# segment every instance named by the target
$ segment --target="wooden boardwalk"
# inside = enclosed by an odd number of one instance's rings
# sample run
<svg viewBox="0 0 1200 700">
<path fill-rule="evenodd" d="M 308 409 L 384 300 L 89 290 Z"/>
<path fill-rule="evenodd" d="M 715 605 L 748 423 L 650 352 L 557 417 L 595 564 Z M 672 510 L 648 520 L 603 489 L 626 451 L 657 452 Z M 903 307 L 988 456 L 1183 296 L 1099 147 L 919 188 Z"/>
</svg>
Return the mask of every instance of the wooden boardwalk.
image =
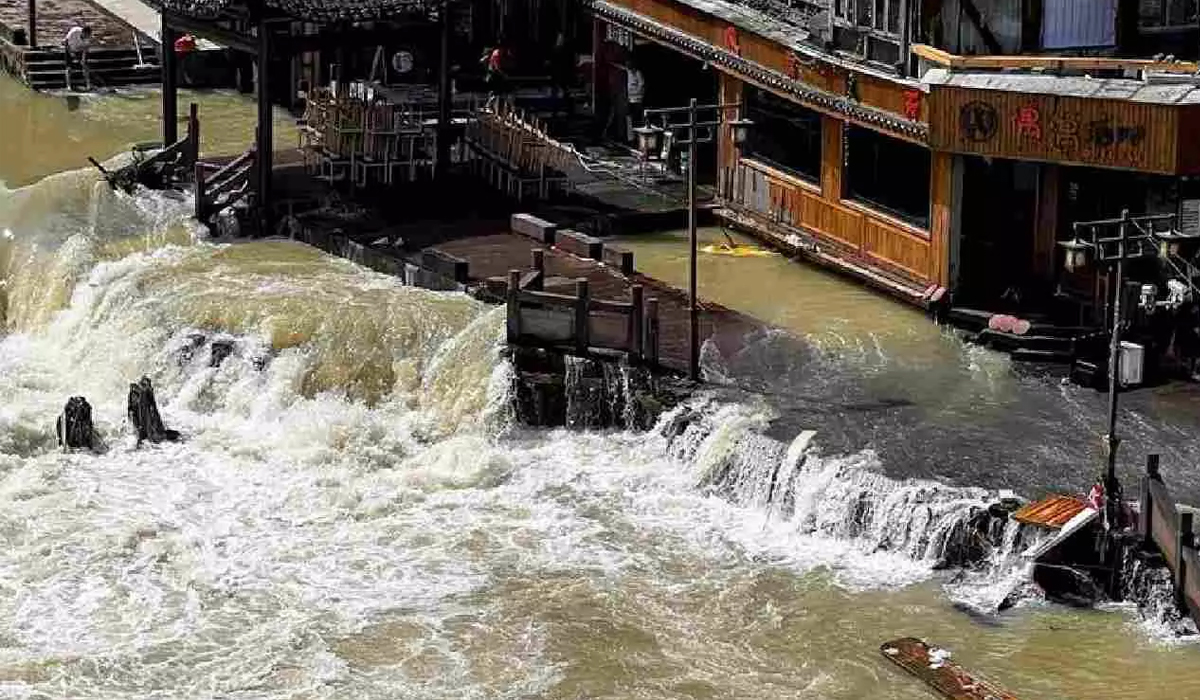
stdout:
<svg viewBox="0 0 1200 700">
<path fill-rule="evenodd" d="M 587 279 L 592 299 L 627 302 L 632 300 L 631 287 L 641 284 L 646 299 L 657 299 L 659 303 L 659 362 L 674 371 L 686 372 L 688 364 L 688 307 L 686 294 L 659 281 L 637 273 L 626 275 L 607 265 L 540 244 L 526 237 L 504 231 L 439 243 L 428 247 L 467 261 L 471 283 L 484 283 L 489 278 L 506 278 L 510 269 L 531 270 L 532 250 L 542 250 L 545 262 L 545 291 L 573 294 L 575 279 Z M 711 338 L 723 355 L 735 352 L 743 347 L 749 335 L 766 327 L 762 322 L 719 305 L 702 302 L 699 318 L 701 340 Z"/>
</svg>

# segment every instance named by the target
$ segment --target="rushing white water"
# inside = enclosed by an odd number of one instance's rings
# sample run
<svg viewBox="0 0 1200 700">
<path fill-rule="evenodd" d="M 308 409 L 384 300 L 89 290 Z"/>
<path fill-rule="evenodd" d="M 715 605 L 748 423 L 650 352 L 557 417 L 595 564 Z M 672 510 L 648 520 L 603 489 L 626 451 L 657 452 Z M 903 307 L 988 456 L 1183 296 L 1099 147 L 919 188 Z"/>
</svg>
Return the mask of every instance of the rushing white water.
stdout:
<svg viewBox="0 0 1200 700">
<path fill-rule="evenodd" d="M 87 173 L 68 173 L 20 190 L 0 192 L 0 227 L 13 231 L 4 248 L 8 333 L 0 342 L 0 643 L 0 697 L 477 698 L 510 697 L 865 697 L 879 690 L 876 668 L 853 656 L 847 641 L 869 651 L 888 625 L 871 615 L 946 619 L 929 597 L 891 603 L 896 587 L 922 581 L 955 554 L 994 495 L 983 491 L 881 477 L 871 451 L 833 456 L 780 444 L 762 435 L 772 415 L 768 406 L 698 400 L 670 415 L 651 434 L 522 430 L 507 423 L 508 367 L 499 357 L 503 313 L 462 295 L 421 291 L 286 241 L 213 246 L 187 222 L 188 202 L 167 197 L 114 195 Z M 124 417 L 127 385 L 145 374 L 154 381 L 166 424 L 184 433 L 184 442 L 134 449 Z M 88 396 L 107 450 L 99 454 L 62 453 L 55 444 L 52 422 L 68 396 Z M 213 341 L 232 344 L 233 354 L 213 367 Z M 847 590 L 878 605 L 848 605 Z M 844 588 L 827 586 L 828 569 Z M 815 619 L 838 613 L 836 626 Z"/>
</svg>

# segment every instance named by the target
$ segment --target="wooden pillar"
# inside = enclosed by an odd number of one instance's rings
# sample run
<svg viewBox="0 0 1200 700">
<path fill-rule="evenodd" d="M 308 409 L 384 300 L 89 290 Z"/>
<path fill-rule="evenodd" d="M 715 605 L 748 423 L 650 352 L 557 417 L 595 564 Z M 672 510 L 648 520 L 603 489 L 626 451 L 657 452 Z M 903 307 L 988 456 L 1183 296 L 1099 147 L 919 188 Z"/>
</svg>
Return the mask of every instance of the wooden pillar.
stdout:
<svg viewBox="0 0 1200 700">
<path fill-rule="evenodd" d="M 659 357 L 659 336 L 660 332 L 659 319 L 659 301 L 655 298 L 646 299 L 645 315 L 644 319 L 645 327 L 642 352 L 647 363 L 652 366 L 657 365 Z"/>
<path fill-rule="evenodd" d="M 843 165 L 844 157 L 843 124 L 841 120 L 828 116 L 822 115 L 822 149 L 821 186 L 824 199 L 834 202 L 840 201 L 843 194 Z"/>
<path fill-rule="evenodd" d="M 605 72 L 602 64 L 604 52 L 603 33 L 604 21 L 594 17 L 592 24 L 592 60 L 590 68 L 590 88 L 591 92 L 590 99 L 594 119 L 602 128 L 606 115 L 600 104 L 602 94 L 601 81 L 605 79 Z"/>
<path fill-rule="evenodd" d="M 931 180 L 930 184 L 931 202 L 929 277 L 931 282 L 949 290 L 954 286 L 957 264 L 955 258 L 957 248 L 955 241 L 961 225 L 962 183 L 962 158 L 948 152 L 932 152 L 931 157 Z"/>
<path fill-rule="evenodd" d="M 162 135 L 164 148 L 178 141 L 177 82 L 177 57 L 174 51 L 174 44 L 178 34 L 169 24 L 167 19 L 163 15 L 161 27 L 161 47 L 162 117 Z"/>
<path fill-rule="evenodd" d="M 189 104 L 188 131 L 188 149 L 187 156 L 189 164 L 193 165 L 197 163 L 199 159 L 200 145 L 200 124 L 198 116 L 198 106 L 195 102 Z"/>
<path fill-rule="evenodd" d="M 732 128 L 724 126 L 720 129 L 717 147 L 718 167 L 718 192 L 721 196 L 730 197 L 735 190 L 735 175 L 740 154 L 733 140 Z M 743 82 L 735 77 L 723 72 L 718 75 L 718 103 L 723 104 L 732 104 L 741 103 L 743 96 Z M 742 110 L 725 112 L 722 116 L 723 121 L 745 116 Z"/>
<path fill-rule="evenodd" d="M 574 315 L 574 339 L 576 352 L 582 355 L 586 353 L 590 343 L 589 330 L 589 284 L 588 279 L 576 279 L 576 289 Z"/>
<path fill-rule="evenodd" d="M 1036 209 L 1032 268 L 1036 276 L 1043 281 L 1052 281 L 1056 275 L 1056 245 L 1058 228 L 1060 167 L 1056 164 L 1043 164 L 1039 166 L 1038 188 Z"/>
<path fill-rule="evenodd" d="M 1178 517 L 1178 525 L 1176 546 L 1175 589 L 1181 608 L 1189 609 L 1185 593 L 1185 589 L 1189 573 L 1194 576 L 1200 574 L 1200 572 L 1187 572 L 1186 550 L 1194 546 L 1193 525 L 1193 512 L 1179 512 Z"/>
<path fill-rule="evenodd" d="M 643 316 L 644 290 L 642 285 L 632 285 L 631 290 L 631 302 L 629 322 L 629 345 L 628 350 L 632 358 L 639 360 L 643 357 L 644 337 L 644 321 Z"/>
<path fill-rule="evenodd" d="M 37 48 L 38 44 L 37 27 L 37 0 L 27 0 L 28 22 L 28 44 L 30 48 Z"/>
<path fill-rule="evenodd" d="M 260 225 L 259 235 L 268 236 L 273 234 L 273 128 L 271 96 L 270 64 L 272 55 L 269 25 L 261 18 L 258 24 L 257 89 L 257 139 L 256 150 L 258 183 L 257 184 Z"/>
<path fill-rule="evenodd" d="M 508 343 L 514 343 L 518 341 L 521 333 L 520 314 L 520 282 L 521 272 L 517 270 L 510 270 L 508 276 L 507 297 L 507 309 L 506 330 Z"/>
<path fill-rule="evenodd" d="M 451 5 L 450 0 L 444 0 L 442 8 L 440 26 L 440 50 L 438 96 L 438 125 L 436 134 L 435 179 L 444 179 L 449 169 L 452 104 L 449 48 L 452 26 L 450 13 Z"/>
</svg>

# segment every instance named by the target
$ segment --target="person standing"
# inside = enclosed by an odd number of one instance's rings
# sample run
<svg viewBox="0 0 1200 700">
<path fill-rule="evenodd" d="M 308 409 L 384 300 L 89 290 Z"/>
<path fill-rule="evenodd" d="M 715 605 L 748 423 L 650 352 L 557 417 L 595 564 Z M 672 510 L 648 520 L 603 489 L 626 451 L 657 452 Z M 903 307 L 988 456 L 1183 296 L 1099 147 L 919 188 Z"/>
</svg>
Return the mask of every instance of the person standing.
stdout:
<svg viewBox="0 0 1200 700">
<path fill-rule="evenodd" d="M 488 96 L 485 108 L 491 108 L 496 100 L 504 95 L 506 91 L 506 78 L 505 73 L 507 58 L 502 36 L 493 48 L 486 50 L 481 60 L 485 67 L 485 80 L 488 91 Z"/>
<path fill-rule="evenodd" d="M 631 59 L 624 66 L 618 65 L 626 74 L 626 100 L 627 106 L 625 140 L 631 142 L 635 134 L 634 129 L 641 124 L 644 112 L 643 105 L 645 86 L 644 76 Z"/>
<path fill-rule="evenodd" d="M 64 41 L 66 86 L 68 90 L 74 90 L 72 80 L 72 68 L 76 63 L 81 67 L 85 83 L 85 89 L 91 91 L 90 75 L 88 63 L 88 53 L 91 44 L 92 32 L 90 27 L 75 25 L 70 28 L 66 34 Z"/>
</svg>

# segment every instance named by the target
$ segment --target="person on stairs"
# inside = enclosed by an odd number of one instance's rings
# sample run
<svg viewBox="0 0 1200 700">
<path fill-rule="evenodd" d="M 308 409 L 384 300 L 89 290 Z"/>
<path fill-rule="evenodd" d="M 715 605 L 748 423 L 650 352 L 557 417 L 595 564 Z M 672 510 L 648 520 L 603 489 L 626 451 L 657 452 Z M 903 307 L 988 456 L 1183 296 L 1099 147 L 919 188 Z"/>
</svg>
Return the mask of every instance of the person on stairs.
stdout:
<svg viewBox="0 0 1200 700">
<path fill-rule="evenodd" d="M 91 91 L 90 75 L 88 63 L 88 52 L 91 44 L 92 32 L 90 27 L 75 25 L 70 28 L 66 34 L 64 41 L 66 86 L 67 90 L 73 90 L 72 76 L 72 66 L 77 63 L 81 67 L 84 78 L 86 91 Z"/>
</svg>

